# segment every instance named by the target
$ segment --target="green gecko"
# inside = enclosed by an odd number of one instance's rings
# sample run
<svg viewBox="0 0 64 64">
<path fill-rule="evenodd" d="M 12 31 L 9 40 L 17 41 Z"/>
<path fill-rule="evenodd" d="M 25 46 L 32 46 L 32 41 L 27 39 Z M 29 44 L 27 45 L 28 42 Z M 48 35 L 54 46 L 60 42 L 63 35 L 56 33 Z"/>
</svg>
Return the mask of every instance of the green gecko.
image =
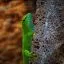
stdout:
<svg viewBox="0 0 64 64">
<path fill-rule="evenodd" d="M 29 64 L 30 57 L 31 58 L 33 58 L 33 55 L 35 58 L 36 55 L 35 54 L 31 52 L 32 40 L 34 32 L 34 27 L 32 14 L 30 13 L 26 14 L 22 19 L 22 47 L 23 59 L 23 64 Z"/>
</svg>

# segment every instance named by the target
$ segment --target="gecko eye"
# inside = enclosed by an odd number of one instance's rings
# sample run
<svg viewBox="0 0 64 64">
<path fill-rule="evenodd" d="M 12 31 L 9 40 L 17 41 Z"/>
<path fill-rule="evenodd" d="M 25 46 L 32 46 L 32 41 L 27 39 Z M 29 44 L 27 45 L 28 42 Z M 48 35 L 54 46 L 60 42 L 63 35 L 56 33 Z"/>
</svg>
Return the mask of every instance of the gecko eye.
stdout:
<svg viewBox="0 0 64 64">
<path fill-rule="evenodd" d="M 25 21 L 26 17 L 22 20 Z"/>
</svg>

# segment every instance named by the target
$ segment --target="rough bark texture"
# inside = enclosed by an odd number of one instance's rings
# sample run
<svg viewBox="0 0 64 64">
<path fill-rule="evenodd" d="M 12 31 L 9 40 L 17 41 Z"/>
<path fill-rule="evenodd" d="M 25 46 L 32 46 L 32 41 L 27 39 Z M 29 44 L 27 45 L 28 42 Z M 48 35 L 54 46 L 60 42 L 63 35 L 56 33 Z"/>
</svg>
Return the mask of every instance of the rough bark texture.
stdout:
<svg viewBox="0 0 64 64">
<path fill-rule="evenodd" d="M 35 64 L 64 64 L 64 0 L 37 0 L 36 4 L 37 8 L 36 6 L 35 21 L 35 25 L 36 23 L 35 28 L 36 35 L 34 36 L 33 47 L 33 51 L 37 53 L 38 55 L 38 59 L 32 63 Z"/>
</svg>

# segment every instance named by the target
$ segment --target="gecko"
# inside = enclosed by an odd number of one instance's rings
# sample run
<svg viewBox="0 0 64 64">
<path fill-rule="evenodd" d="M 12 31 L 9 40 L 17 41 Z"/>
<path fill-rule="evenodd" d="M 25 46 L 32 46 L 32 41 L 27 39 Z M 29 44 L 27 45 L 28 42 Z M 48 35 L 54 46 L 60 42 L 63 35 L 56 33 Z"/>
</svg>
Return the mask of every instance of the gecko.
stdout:
<svg viewBox="0 0 64 64">
<path fill-rule="evenodd" d="M 24 16 L 22 19 L 22 48 L 23 60 L 23 64 L 29 64 L 30 59 L 32 58 L 32 59 L 37 55 L 35 54 L 31 51 L 32 42 L 32 39 L 34 34 L 34 30 L 33 17 L 31 13 L 28 13 L 25 15 Z"/>
</svg>

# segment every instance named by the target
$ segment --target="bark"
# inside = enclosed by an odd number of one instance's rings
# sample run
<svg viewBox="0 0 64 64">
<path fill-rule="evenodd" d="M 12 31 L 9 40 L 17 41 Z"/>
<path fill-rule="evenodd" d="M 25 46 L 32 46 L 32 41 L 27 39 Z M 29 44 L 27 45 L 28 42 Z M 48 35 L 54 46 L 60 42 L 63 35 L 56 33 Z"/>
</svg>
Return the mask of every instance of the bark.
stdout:
<svg viewBox="0 0 64 64">
<path fill-rule="evenodd" d="M 35 21 L 36 25 L 35 26 L 35 30 L 36 34 L 34 38 L 33 47 L 34 52 L 36 52 L 39 56 L 38 55 L 39 58 L 33 63 L 36 64 L 64 64 L 64 56 L 63 58 L 64 54 L 64 50 L 63 52 L 64 46 L 63 48 L 64 44 L 64 12 L 63 14 L 64 8 L 64 0 L 37 0 L 36 4 L 37 4 L 36 12 L 35 16 L 36 15 Z"/>
</svg>

